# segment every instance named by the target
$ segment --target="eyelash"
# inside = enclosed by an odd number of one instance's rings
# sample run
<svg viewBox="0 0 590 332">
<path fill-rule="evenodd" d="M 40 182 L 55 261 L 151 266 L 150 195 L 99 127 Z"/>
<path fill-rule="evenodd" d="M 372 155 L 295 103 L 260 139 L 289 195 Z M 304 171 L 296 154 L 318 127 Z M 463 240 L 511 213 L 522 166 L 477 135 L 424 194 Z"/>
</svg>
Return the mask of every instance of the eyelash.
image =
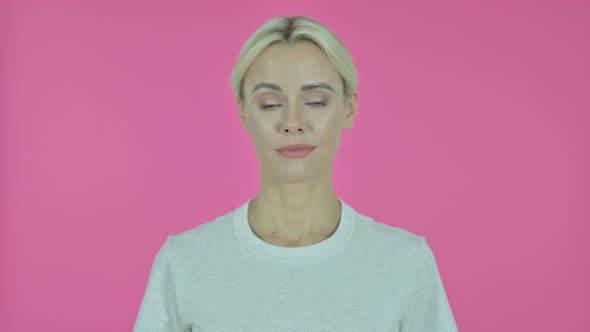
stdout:
<svg viewBox="0 0 590 332">
<path fill-rule="evenodd" d="M 261 108 L 264 111 L 269 111 L 278 107 L 283 106 L 280 104 L 271 104 L 267 105 L 262 105 Z M 311 102 L 305 104 L 308 105 L 312 107 L 313 108 L 317 108 L 324 107 L 328 104 L 324 102 Z"/>
<path fill-rule="evenodd" d="M 270 111 L 270 110 L 275 108 L 281 106 L 280 104 L 270 104 L 268 105 L 262 105 L 261 108 L 263 111 Z"/>
<path fill-rule="evenodd" d="M 328 104 L 325 102 L 309 102 L 311 103 L 306 103 L 306 105 L 309 105 L 314 108 L 317 108 L 326 106 Z"/>
</svg>

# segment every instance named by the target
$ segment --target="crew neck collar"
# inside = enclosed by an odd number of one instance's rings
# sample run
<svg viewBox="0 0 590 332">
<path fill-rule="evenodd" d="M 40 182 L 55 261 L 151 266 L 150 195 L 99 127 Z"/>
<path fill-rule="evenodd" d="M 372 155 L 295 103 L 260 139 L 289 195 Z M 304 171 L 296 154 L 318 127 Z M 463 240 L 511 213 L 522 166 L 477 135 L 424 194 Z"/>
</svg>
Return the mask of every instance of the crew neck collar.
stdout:
<svg viewBox="0 0 590 332">
<path fill-rule="evenodd" d="M 266 242 L 258 237 L 251 228 L 248 222 L 248 213 L 249 205 L 253 198 L 249 199 L 234 211 L 233 216 L 233 220 L 234 230 L 236 235 L 244 245 L 258 254 L 278 258 L 299 260 L 304 258 L 321 257 L 332 253 L 347 244 L 351 238 L 356 226 L 354 216 L 354 210 L 340 198 L 338 198 L 341 204 L 340 222 L 335 232 L 329 237 L 319 242 L 313 244 L 300 247 L 283 247 Z"/>
</svg>

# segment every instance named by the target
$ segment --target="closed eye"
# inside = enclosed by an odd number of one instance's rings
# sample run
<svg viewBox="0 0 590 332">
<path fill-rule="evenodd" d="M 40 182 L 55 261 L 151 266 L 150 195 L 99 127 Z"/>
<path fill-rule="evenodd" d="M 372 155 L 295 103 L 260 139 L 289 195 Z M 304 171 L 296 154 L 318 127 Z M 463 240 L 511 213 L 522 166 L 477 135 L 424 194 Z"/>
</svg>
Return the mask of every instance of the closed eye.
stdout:
<svg viewBox="0 0 590 332">
<path fill-rule="evenodd" d="M 316 108 L 323 107 L 327 105 L 327 103 L 323 102 L 310 102 L 305 104 L 308 105 L 314 108 Z"/>
<path fill-rule="evenodd" d="M 260 108 L 263 110 L 268 111 L 266 110 L 271 110 L 279 107 L 283 105 L 280 104 L 265 104 L 267 105 L 262 105 Z"/>
</svg>

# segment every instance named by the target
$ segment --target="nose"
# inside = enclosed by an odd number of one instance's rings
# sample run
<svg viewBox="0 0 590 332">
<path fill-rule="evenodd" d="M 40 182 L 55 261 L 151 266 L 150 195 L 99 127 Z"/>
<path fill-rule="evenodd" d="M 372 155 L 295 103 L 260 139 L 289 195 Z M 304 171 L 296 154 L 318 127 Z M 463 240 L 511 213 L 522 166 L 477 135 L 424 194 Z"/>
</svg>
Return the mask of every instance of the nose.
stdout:
<svg viewBox="0 0 590 332">
<path fill-rule="evenodd" d="M 283 128 L 282 132 L 286 134 L 298 132 L 298 133 L 302 133 L 303 131 L 303 130 L 302 126 L 297 126 L 293 127 L 290 128 L 288 127 L 283 127 Z"/>
<path fill-rule="evenodd" d="M 288 134 L 299 133 L 303 133 L 305 125 L 304 119 L 302 119 L 301 115 L 302 111 L 296 105 L 292 105 L 284 112 L 285 116 L 281 120 L 281 133 Z"/>
</svg>

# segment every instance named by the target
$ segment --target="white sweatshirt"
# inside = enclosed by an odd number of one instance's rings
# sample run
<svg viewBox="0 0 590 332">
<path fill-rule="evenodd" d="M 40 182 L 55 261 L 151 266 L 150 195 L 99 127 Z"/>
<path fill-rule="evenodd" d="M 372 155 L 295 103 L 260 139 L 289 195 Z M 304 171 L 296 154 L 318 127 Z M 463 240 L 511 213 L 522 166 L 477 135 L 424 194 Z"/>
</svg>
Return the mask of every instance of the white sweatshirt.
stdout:
<svg viewBox="0 0 590 332">
<path fill-rule="evenodd" d="M 256 236 L 248 224 L 247 215 L 250 199 L 233 211 L 180 234 L 169 236 L 156 255 L 134 328 L 134 332 L 151 331 L 198 331 L 203 332 L 236 331 L 352 331 L 451 332 L 458 331 L 440 276 L 434 256 L 424 237 L 416 235 L 403 229 L 376 222 L 371 218 L 360 214 L 341 199 L 341 218 L 337 229 L 329 238 L 311 245 L 300 247 L 281 247 L 266 242 Z"/>
</svg>

